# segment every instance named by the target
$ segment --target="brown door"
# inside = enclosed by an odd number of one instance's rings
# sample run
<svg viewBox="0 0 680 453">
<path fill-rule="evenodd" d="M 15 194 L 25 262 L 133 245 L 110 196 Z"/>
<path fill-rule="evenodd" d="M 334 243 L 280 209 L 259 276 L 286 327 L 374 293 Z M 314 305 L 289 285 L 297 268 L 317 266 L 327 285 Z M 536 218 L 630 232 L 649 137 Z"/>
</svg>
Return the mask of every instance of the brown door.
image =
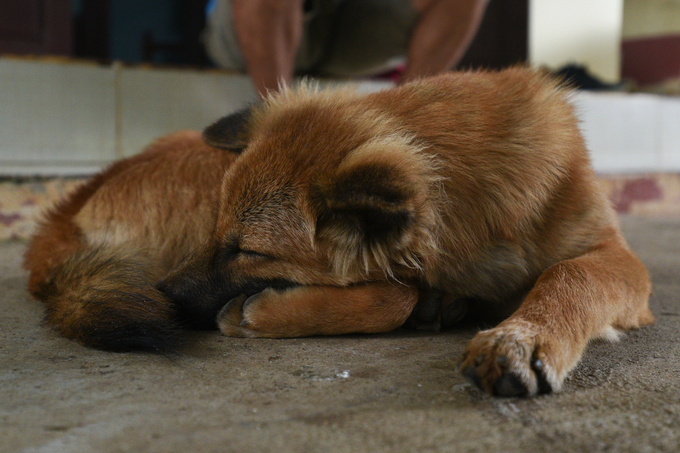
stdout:
<svg viewBox="0 0 680 453">
<path fill-rule="evenodd" d="M 72 44 L 71 19 L 71 0 L 0 0 L 0 53 L 27 54 L 51 54 L 70 55 Z"/>
</svg>

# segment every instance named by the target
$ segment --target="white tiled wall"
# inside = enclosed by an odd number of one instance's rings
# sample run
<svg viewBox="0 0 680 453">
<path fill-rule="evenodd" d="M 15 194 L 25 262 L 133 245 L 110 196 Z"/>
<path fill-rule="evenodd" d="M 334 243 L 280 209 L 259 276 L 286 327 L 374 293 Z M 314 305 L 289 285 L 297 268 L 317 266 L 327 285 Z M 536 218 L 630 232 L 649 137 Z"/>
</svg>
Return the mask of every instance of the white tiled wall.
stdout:
<svg viewBox="0 0 680 453">
<path fill-rule="evenodd" d="M 607 173 L 660 172 L 680 172 L 680 98 L 666 97 L 644 94 L 600 93 L 580 92 L 575 94 L 574 101 L 581 120 L 581 127 L 596 170 Z"/>
<path fill-rule="evenodd" d="M 125 67 L 118 64 L 103 66 L 88 63 L 0 58 L 0 175 L 71 175 L 90 174 L 117 159 L 137 153 L 152 140 L 164 134 L 181 129 L 201 129 L 225 114 L 229 113 L 256 99 L 255 91 L 247 77 L 218 71 L 199 71 Z"/>
<path fill-rule="evenodd" d="M 216 119 L 257 99 L 253 86 L 247 77 L 218 71 L 197 71 L 97 65 L 82 63 L 0 58 L 0 175 L 89 175 L 116 159 L 135 154 L 156 137 L 181 129 L 201 129 Z M 582 120 L 582 127 L 596 170 L 603 173 L 680 172 L 680 98 L 635 94 L 578 92 L 573 99 Z M 390 86 L 387 82 L 359 82 L 356 86 L 359 91 L 372 91 Z M 334 85 L 338 82 L 326 82 L 321 85 Z"/>
<path fill-rule="evenodd" d="M 75 66 L 63 64 L 51 64 L 0 59 L 0 173 L 7 174 L 31 172 L 39 173 L 48 172 L 53 168 L 92 170 L 111 160 L 115 153 L 115 83 L 114 72 L 111 68 L 85 64 Z"/>
<path fill-rule="evenodd" d="M 620 47 L 624 0 L 529 0 L 528 54 L 530 63 L 534 66 L 546 66 L 552 69 L 558 69 L 567 64 L 574 63 L 586 66 L 597 77 L 611 83 L 618 82 L 620 78 Z"/>
<path fill-rule="evenodd" d="M 255 91 L 247 77 L 236 75 L 228 75 L 215 71 L 206 72 L 165 70 L 152 70 L 137 68 L 120 71 L 120 98 L 121 118 L 120 131 L 122 156 L 129 156 L 138 152 L 153 139 L 165 133 L 182 129 L 202 129 L 222 116 L 235 110 L 256 99 Z"/>
<path fill-rule="evenodd" d="M 665 168 L 677 171 L 680 170 L 680 98 L 666 98 L 660 100 L 660 111 L 659 116 L 661 124 L 660 131 L 659 145 L 662 155 L 662 162 Z"/>
<path fill-rule="evenodd" d="M 672 34 L 676 34 L 680 33 L 680 0 L 624 0 L 624 11 L 622 35 L 624 39 L 630 39 Z"/>
</svg>

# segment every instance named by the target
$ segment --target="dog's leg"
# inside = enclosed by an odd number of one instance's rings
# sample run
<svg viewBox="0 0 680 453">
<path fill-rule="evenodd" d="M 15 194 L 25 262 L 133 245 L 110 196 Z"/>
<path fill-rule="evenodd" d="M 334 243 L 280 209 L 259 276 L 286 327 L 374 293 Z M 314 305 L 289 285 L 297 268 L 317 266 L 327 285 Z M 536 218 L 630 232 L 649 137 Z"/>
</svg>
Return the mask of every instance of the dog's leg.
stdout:
<svg viewBox="0 0 680 453">
<path fill-rule="evenodd" d="M 489 394 L 510 396 L 531 395 L 559 390 L 567 374 L 578 362 L 589 340 L 596 338 L 616 339 L 619 332 L 652 323 L 654 319 L 648 308 L 650 284 L 646 269 L 626 246 L 616 232 L 615 236 L 577 258 L 560 262 L 547 269 L 541 276 L 520 307 L 513 315 L 495 328 L 478 333 L 468 346 L 461 359 L 460 369 L 464 376 Z"/>
<path fill-rule="evenodd" d="M 303 286 L 281 291 L 269 289 L 248 298 L 241 296 L 230 301 L 219 314 L 217 320 L 220 330 L 226 335 L 240 337 L 265 337 L 274 338 L 319 335 L 334 335 L 352 333 L 373 333 L 390 331 L 402 325 L 408 317 L 418 300 L 418 292 L 417 288 L 396 283 L 374 282 L 345 287 L 319 286 Z"/>
</svg>

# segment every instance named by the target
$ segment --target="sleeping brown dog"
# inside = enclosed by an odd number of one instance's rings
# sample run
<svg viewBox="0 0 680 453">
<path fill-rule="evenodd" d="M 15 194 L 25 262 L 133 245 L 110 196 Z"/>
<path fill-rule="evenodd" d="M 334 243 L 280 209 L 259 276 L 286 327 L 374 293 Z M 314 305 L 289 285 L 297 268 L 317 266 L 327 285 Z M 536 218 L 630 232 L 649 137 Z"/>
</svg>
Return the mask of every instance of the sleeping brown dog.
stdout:
<svg viewBox="0 0 680 453">
<path fill-rule="evenodd" d="M 466 309 L 482 314 L 512 313 L 496 327 L 476 334 L 460 359 L 461 373 L 486 392 L 499 395 L 533 395 L 559 389 L 591 338 L 616 338 L 620 332 L 654 322 L 648 307 L 650 284 L 646 269 L 629 249 L 618 228 L 616 216 L 598 185 L 564 89 L 546 76 L 520 67 L 498 72 L 451 73 L 364 96 L 348 91 L 289 90 L 271 97 L 262 105 L 221 120 L 203 132 L 206 145 L 189 133 L 173 137 L 101 174 L 50 214 L 27 251 L 31 293 L 47 302 L 47 320 L 65 335 L 95 347 L 122 350 L 138 347 L 161 348 L 173 340 L 177 325 L 217 326 L 228 336 L 279 337 L 389 331 L 403 324 L 413 312 L 412 322 L 443 328 L 453 324 Z"/>
</svg>

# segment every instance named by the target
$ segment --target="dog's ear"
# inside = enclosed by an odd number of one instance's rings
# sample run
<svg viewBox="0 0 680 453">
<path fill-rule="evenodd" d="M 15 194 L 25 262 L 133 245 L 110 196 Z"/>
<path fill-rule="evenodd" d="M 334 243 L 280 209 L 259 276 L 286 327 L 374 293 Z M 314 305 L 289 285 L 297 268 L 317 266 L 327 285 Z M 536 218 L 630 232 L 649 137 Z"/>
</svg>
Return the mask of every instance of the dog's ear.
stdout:
<svg viewBox="0 0 680 453">
<path fill-rule="evenodd" d="M 366 144 L 348 155 L 340 165 L 331 180 L 320 184 L 314 198 L 318 208 L 317 235 L 322 239 L 329 239 L 341 247 L 357 247 L 359 241 L 362 248 L 400 249 L 407 246 L 412 228 L 422 214 L 427 191 L 422 160 L 411 146 L 399 140 L 378 140 Z"/>
<path fill-rule="evenodd" d="M 246 108 L 226 116 L 220 119 L 205 129 L 202 136 L 204 141 L 208 144 L 217 148 L 224 149 L 239 153 L 247 146 L 250 136 L 250 123 L 254 106 L 250 106 Z"/>
</svg>

